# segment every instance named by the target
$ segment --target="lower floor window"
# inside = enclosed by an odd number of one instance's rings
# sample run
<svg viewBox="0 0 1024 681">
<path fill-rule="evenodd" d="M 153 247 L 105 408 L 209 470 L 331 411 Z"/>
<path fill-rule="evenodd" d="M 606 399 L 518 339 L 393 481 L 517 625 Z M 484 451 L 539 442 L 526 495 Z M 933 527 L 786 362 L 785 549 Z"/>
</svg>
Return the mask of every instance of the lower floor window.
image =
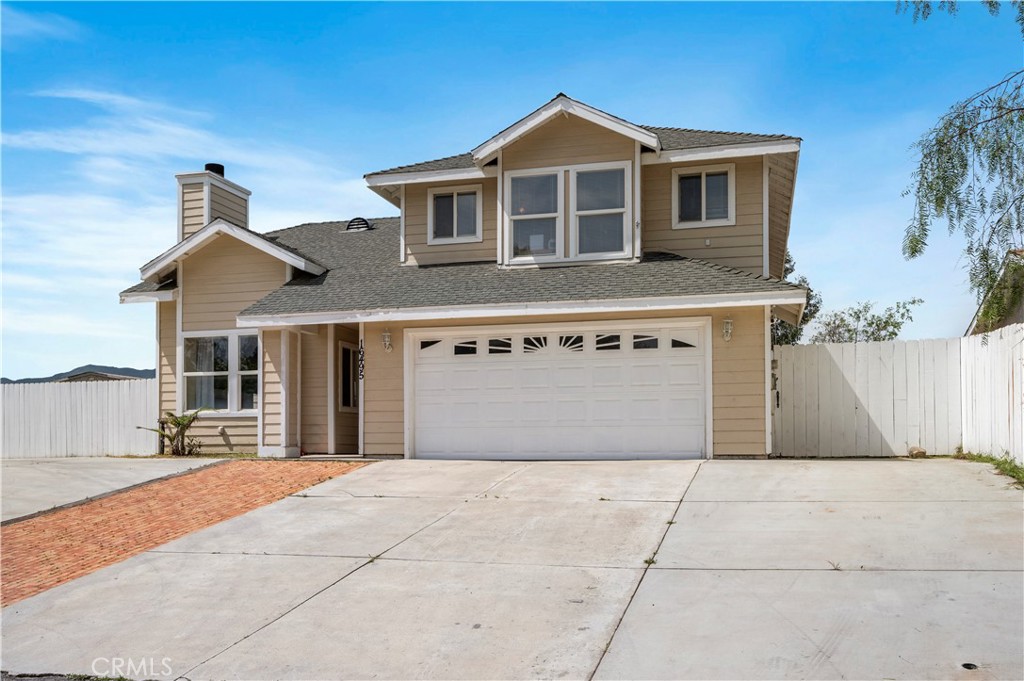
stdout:
<svg viewBox="0 0 1024 681">
<path fill-rule="evenodd" d="M 251 334 L 231 334 L 230 335 L 184 337 L 184 364 L 183 368 L 185 403 L 185 410 L 208 409 L 235 412 L 255 409 L 259 406 L 258 367 L 258 336 Z"/>
</svg>

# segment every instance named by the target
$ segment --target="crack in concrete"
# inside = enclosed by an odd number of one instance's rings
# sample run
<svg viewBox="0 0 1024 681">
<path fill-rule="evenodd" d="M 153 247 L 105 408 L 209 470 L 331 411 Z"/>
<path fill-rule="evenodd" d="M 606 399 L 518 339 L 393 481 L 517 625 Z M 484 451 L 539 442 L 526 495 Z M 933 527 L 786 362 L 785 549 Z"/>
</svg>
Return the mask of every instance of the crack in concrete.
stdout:
<svg viewBox="0 0 1024 681">
<path fill-rule="evenodd" d="M 606 644 L 602 651 L 596 664 L 588 677 L 588 681 L 592 681 L 607 654 L 618 631 L 637 594 L 661 547 L 677 516 L 683 502 L 706 460 L 702 460 L 698 464 L 696 469 L 679 500 L 670 520 L 666 525 L 661 537 L 651 557 L 651 562 L 646 563 L 634 589 L 625 607 L 620 615 Z"/>
</svg>

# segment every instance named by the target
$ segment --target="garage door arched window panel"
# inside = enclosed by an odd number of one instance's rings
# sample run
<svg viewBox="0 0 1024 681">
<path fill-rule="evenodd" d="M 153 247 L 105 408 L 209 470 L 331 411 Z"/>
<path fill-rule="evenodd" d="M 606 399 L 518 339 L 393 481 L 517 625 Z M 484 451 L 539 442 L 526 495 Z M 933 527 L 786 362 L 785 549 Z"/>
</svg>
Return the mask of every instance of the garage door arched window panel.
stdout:
<svg viewBox="0 0 1024 681">
<path fill-rule="evenodd" d="M 597 333 L 595 340 L 595 349 L 599 351 L 620 350 L 621 348 L 621 335 L 617 333 L 612 334 L 608 333 Z"/>
<path fill-rule="evenodd" d="M 490 338 L 488 341 L 488 354 L 512 354 L 513 350 L 512 339 L 511 337 L 504 337 L 502 338 Z"/>
<path fill-rule="evenodd" d="M 546 349 L 548 344 L 548 339 L 546 335 L 538 335 L 534 336 L 525 336 L 523 339 L 523 352 L 526 354 L 538 353 Z"/>
</svg>

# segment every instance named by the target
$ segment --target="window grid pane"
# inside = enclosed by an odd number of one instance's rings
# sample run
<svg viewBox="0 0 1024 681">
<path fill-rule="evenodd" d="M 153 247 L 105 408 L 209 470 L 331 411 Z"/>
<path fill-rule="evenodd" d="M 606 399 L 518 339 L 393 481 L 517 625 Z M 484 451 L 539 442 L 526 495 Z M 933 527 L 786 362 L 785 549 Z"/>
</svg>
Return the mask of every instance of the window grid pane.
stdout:
<svg viewBox="0 0 1024 681">
<path fill-rule="evenodd" d="M 678 181 L 679 203 L 679 214 L 678 218 L 680 222 L 697 221 L 702 221 L 702 201 L 701 197 L 702 189 L 701 175 L 680 176 Z"/>
<path fill-rule="evenodd" d="M 554 174 L 544 175 L 516 177 L 511 178 L 511 202 L 510 211 L 513 216 L 557 213 L 558 207 L 558 175 Z"/>
<path fill-rule="evenodd" d="M 228 375 L 221 376 L 186 376 L 186 410 L 192 410 L 203 408 L 222 410 L 228 409 Z"/>
<path fill-rule="evenodd" d="M 623 240 L 624 236 L 623 213 L 578 216 L 578 249 L 580 254 L 603 253 L 615 253 L 624 251 Z"/>
<path fill-rule="evenodd" d="M 578 211 L 583 211 L 613 209 L 623 209 L 625 205 L 625 169 L 619 169 L 592 171 L 581 171 L 576 174 L 576 207 Z"/>
<path fill-rule="evenodd" d="M 456 236 L 461 237 L 474 237 L 477 233 L 476 216 L 477 218 L 477 196 L 475 192 L 469 192 L 465 193 L 459 193 L 456 198 L 457 205 Z"/>
<path fill-rule="evenodd" d="M 244 410 L 255 409 L 258 407 L 258 376 L 245 375 L 240 377 L 240 409 Z"/>
<path fill-rule="evenodd" d="M 555 254 L 557 250 L 556 218 L 541 218 L 539 219 L 527 219 L 513 220 L 513 257 L 545 255 Z"/>
<path fill-rule="evenodd" d="M 433 237 L 439 239 L 448 238 L 452 238 L 454 234 L 454 196 L 451 194 L 436 194 L 433 199 L 434 203 L 433 208 Z"/>
<path fill-rule="evenodd" d="M 238 336 L 238 371 L 253 371 L 258 370 L 258 337 L 255 335 Z"/>
<path fill-rule="evenodd" d="M 202 338 L 184 338 L 184 371 L 188 373 L 195 372 L 215 372 L 228 371 L 228 337 L 206 337 Z"/>
<path fill-rule="evenodd" d="M 705 220 L 724 219 L 729 218 L 728 209 L 729 204 L 728 187 L 728 173 L 723 172 L 719 173 L 708 173 L 705 177 Z"/>
</svg>

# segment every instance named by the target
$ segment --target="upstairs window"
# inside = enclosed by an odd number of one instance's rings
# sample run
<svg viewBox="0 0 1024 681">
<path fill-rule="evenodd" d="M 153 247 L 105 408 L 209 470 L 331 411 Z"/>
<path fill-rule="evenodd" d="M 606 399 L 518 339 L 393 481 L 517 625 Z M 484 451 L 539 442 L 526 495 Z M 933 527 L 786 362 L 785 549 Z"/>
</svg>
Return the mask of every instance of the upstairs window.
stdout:
<svg viewBox="0 0 1024 681">
<path fill-rule="evenodd" d="M 428 244 L 440 244 L 482 241 L 482 189 L 480 184 L 469 186 L 437 188 L 428 191 Z"/>
<path fill-rule="evenodd" d="M 627 220 L 627 201 L 628 191 L 626 166 L 615 167 L 590 170 L 573 170 L 572 175 L 572 189 L 574 196 L 574 255 L 589 256 L 600 254 L 624 256 L 627 250 L 629 224 Z"/>
<path fill-rule="evenodd" d="M 507 262 L 514 264 L 526 264 L 583 260 L 617 259 L 631 257 L 633 251 L 632 224 L 633 216 L 631 163 L 626 161 L 571 165 L 540 169 L 506 171 L 503 207 L 506 216 Z"/>
<path fill-rule="evenodd" d="M 735 164 L 724 164 L 715 166 L 677 168 L 672 171 L 672 197 L 674 221 L 674 229 L 734 225 L 736 220 L 735 209 Z"/>
<path fill-rule="evenodd" d="M 517 174 L 510 177 L 509 213 L 513 259 L 550 259 L 560 256 L 561 250 L 562 172 L 535 174 Z"/>
</svg>

